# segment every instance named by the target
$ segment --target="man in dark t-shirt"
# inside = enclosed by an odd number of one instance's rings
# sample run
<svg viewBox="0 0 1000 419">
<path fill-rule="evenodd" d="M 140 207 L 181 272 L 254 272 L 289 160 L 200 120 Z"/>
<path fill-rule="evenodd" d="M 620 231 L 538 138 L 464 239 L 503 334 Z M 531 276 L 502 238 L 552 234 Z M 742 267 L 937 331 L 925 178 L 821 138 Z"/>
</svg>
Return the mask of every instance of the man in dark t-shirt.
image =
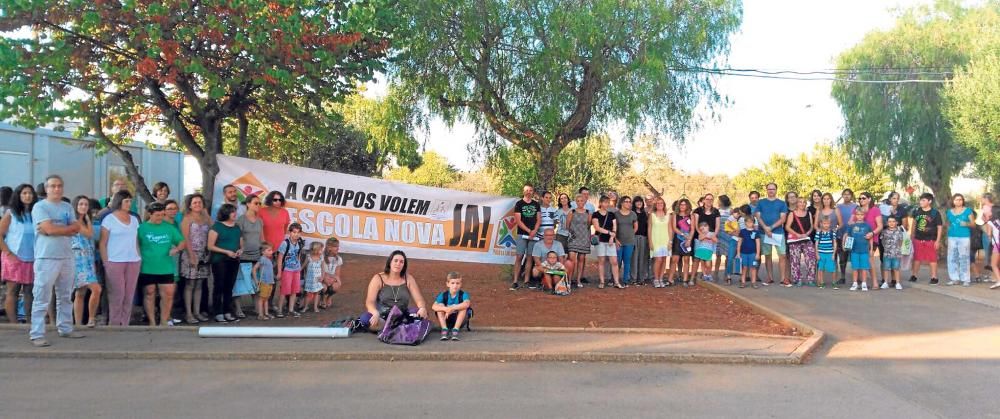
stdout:
<svg viewBox="0 0 1000 419">
<path fill-rule="evenodd" d="M 517 226 L 516 253 L 517 255 L 514 262 L 514 275 L 510 289 L 515 291 L 519 286 L 516 280 L 523 276 L 524 286 L 528 285 L 533 264 L 530 256 L 541 221 L 540 215 L 541 205 L 533 199 L 534 190 L 532 185 L 526 184 L 523 189 L 523 198 L 514 205 L 514 215 Z M 522 269 L 522 259 L 524 259 L 523 269 Z"/>
<path fill-rule="evenodd" d="M 920 195 L 919 206 L 910 213 L 910 230 L 913 235 L 913 263 L 910 281 L 915 283 L 923 261 L 929 264 L 931 277 L 930 284 L 935 285 L 939 282 L 936 277 L 938 253 L 942 236 L 943 221 L 940 211 L 932 207 L 934 196 L 928 192 Z"/>
</svg>

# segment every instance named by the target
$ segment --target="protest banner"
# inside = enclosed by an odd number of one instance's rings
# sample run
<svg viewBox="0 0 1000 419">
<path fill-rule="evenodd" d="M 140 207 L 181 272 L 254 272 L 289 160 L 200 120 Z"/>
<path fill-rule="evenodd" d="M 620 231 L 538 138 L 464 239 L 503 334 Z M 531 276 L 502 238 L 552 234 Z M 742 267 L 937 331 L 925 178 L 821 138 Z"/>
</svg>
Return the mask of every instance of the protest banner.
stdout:
<svg viewBox="0 0 1000 419">
<path fill-rule="evenodd" d="M 512 211 L 516 198 L 494 196 L 476 193 L 421 186 L 236 157 L 219 155 L 220 171 L 216 178 L 215 196 L 220 197 L 223 186 L 230 183 L 237 188 L 240 202 L 248 195 L 257 194 L 262 198 L 271 191 L 279 191 L 285 195 L 287 209 L 293 221 L 301 224 L 304 238 L 308 241 L 337 237 L 341 242 L 341 252 L 371 255 L 386 255 L 399 248 L 412 258 L 502 264 L 511 263 L 514 255 L 515 227 Z"/>
</svg>

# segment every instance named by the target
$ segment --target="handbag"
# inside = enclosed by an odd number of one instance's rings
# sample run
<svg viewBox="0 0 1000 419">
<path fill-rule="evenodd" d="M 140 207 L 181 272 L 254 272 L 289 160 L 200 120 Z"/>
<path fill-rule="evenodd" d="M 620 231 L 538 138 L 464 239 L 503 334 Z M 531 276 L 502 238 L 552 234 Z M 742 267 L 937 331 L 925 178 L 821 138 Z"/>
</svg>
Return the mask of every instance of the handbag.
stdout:
<svg viewBox="0 0 1000 419">
<path fill-rule="evenodd" d="M 387 344 L 408 345 L 415 346 L 423 342 L 430 331 L 431 325 L 430 321 L 402 312 L 398 306 L 393 306 L 385 320 L 385 324 L 378 336 L 379 340 Z"/>
</svg>

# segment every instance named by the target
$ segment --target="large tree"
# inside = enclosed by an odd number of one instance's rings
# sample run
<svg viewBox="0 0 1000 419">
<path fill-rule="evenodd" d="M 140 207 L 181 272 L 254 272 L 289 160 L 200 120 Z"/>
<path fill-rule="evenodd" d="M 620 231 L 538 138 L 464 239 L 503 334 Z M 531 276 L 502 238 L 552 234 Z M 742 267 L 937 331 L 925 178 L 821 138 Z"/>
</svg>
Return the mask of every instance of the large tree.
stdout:
<svg viewBox="0 0 1000 419">
<path fill-rule="evenodd" d="M 710 75 L 696 69 L 712 65 L 728 51 L 730 35 L 741 25 L 742 7 L 738 0 L 637 1 L 597 0 L 425 0 L 400 3 L 399 11 L 404 18 L 400 56 L 390 71 L 428 101 L 429 108 L 449 122 L 464 120 L 473 122 L 481 134 L 478 146 L 488 154 L 508 143 L 530 154 L 541 187 L 548 188 L 555 184 L 558 156 L 571 143 L 615 122 L 625 125 L 629 132 L 659 131 L 681 140 L 699 120 L 695 108 L 720 103 Z"/>
<path fill-rule="evenodd" d="M 944 80 L 950 79 L 953 72 L 965 66 L 981 46 L 977 39 L 983 31 L 995 31 L 1000 25 L 998 13 L 1000 3 L 992 2 L 978 8 L 966 9 L 954 1 L 940 1 L 932 7 L 925 6 L 909 10 L 900 15 L 893 29 L 870 32 L 859 44 L 844 52 L 837 58 L 837 68 L 846 72 L 848 80 L 833 82 L 832 94 L 839 104 L 845 119 L 844 133 L 841 140 L 853 158 L 864 166 L 871 162 L 886 162 L 892 165 L 896 181 L 907 182 L 914 172 L 945 204 L 951 192 L 950 180 L 963 169 L 971 157 L 968 149 L 956 141 L 949 121 L 943 111 Z M 926 82 L 905 82 L 887 83 L 882 81 L 922 80 Z"/>
<path fill-rule="evenodd" d="M 380 0 L 312 0 L 308 1 L 266 0 L 167 0 L 154 2 L 129 0 L 59 0 L 29 1 L 1 0 L 0 5 L 0 31 L 15 33 L 0 40 L 0 97 L 4 97 L 0 118 L 12 118 L 19 124 L 33 126 L 64 119 L 77 119 L 86 122 L 81 134 L 94 134 L 102 145 L 121 155 L 143 198 L 151 199 L 130 155 L 119 146 L 130 141 L 134 131 L 150 125 L 162 127 L 173 140 L 198 160 L 203 176 L 202 189 L 210 198 L 218 169 L 217 155 L 223 151 L 225 124 L 238 124 L 240 133 L 246 133 L 250 121 L 264 116 L 281 121 L 325 115 L 324 102 L 342 97 L 382 68 L 394 15 Z"/>
<path fill-rule="evenodd" d="M 948 88 L 946 112 L 952 124 L 955 137 L 959 142 L 975 151 L 976 167 L 979 175 L 991 181 L 991 190 L 995 193 L 1000 193 L 1000 37 L 995 32 L 993 40 L 998 48 L 987 55 L 975 60 L 954 78 L 954 82 Z"/>
</svg>

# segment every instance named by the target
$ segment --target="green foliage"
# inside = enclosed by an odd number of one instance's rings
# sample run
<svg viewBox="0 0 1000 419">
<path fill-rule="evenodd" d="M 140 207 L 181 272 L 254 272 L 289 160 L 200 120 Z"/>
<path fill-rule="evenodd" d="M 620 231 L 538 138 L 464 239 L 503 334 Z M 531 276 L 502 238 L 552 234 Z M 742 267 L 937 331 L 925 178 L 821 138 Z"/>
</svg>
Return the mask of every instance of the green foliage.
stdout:
<svg viewBox="0 0 1000 419">
<path fill-rule="evenodd" d="M 30 127 L 61 119 L 84 120 L 84 133 L 94 134 L 108 148 L 127 142 L 135 131 L 150 125 L 164 129 L 200 163 L 203 174 L 203 188 L 210 198 L 217 167 L 215 156 L 223 150 L 223 127 L 239 115 L 278 123 L 294 118 L 327 118 L 324 102 L 342 97 L 382 69 L 396 15 L 384 0 L 314 0 L 299 2 L 267 0 L 222 0 L 137 2 L 133 0 L 60 0 L 38 1 L 0 0 L 0 31 L 21 31 L 29 36 L 0 38 L 0 97 L 6 98 L 0 117 Z"/>
<path fill-rule="evenodd" d="M 573 195 L 579 187 L 586 186 L 596 194 L 610 190 L 616 186 L 618 181 L 629 165 L 629 157 L 623 153 L 617 153 L 613 150 L 610 137 L 603 133 L 570 144 L 559 156 L 553 185 L 548 189 Z M 489 160 L 488 170 L 498 179 L 499 193 L 518 197 L 525 183 L 533 183 L 537 179 L 538 167 L 530 155 L 523 150 L 511 147 L 502 147 Z"/>
<path fill-rule="evenodd" d="M 843 148 L 826 145 L 817 145 L 811 153 L 803 153 L 795 158 L 790 158 L 774 153 L 765 165 L 746 169 L 734 178 L 734 184 L 742 197 L 754 189 L 763 193 L 765 185 L 774 181 L 782 193 L 786 191 L 795 191 L 802 195 L 816 189 L 825 192 L 832 192 L 836 198 L 842 189 L 850 188 L 858 193 L 865 190 L 877 195 L 892 189 L 891 173 L 886 165 L 871 161 L 863 167 L 857 164 Z"/>
<path fill-rule="evenodd" d="M 970 63 L 967 69 L 959 72 L 947 90 L 947 99 L 946 113 L 951 122 L 956 140 L 974 151 L 976 167 L 980 176 L 991 180 L 995 186 L 1000 182 L 1000 38 L 994 31 L 994 40 L 997 48 L 985 56 Z"/>
<path fill-rule="evenodd" d="M 729 36 L 740 26 L 742 12 L 739 0 L 643 1 L 598 0 L 428 0 L 400 3 L 399 10 L 407 23 L 400 35 L 406 47 L 391 70 L 394 77 L 407 83 L 417 95 L 426 99 L 430 110 L 449 121 L 464 120 L 473 122 L 481 133 L 479 145 L 485 155 L 503 155 L 508 145 L 525 151 L 536 171 L 542 187 L 557 183 L 557 156 L 573 142 L 618 121 L 634 132 L 661 131 L 681 140 L 698 121 L 694 108 L 715 106 L 721 101 L 708 74 L 682 69 L 707 65 L 728 52 Z"/>
<path fill-rule="evenodd" d="M 419 144 L 410 133 L 414 125 L 416 112 L 393 94 L 391 89 L 387 97 L 371 98 L 358 94 L 348 95 L 342 103 L 326 103 L 324 114 L 271 121 L 257 120 L 249 122 L 246 139 L 247 157 L 255 159 L 365 176 L 378 176 L 392 162 L 402 165 L 415 167 L 421 161 L 417 151 Z M 239 144 L 238 126 L 230 123 L 226 128 L 225 154 L 238 154 Z"/>
<path fill-rule="evenodd" d="M 955 140 L 948 120 L 943 113 L 943 83 L 902 83 L 896 84 L 845 82 L 839 81 L 833 84 L 832 94 L 839 104 L 845 119 L 845 129 L 841 141 L 853 158 L 863 165 L 876 161 L 889 163 L 897 180 L 906 182 L 915 170 L 923 181 L 939 196 L 950 195 L 950 181 L 964 166 L 970 158 L 969 151 Z M 939 1 L 932 7 L 925 6 L 909 10 L 901 15 L 891 30 L 870 32 L 859 44 L 837 57 L 838 69 L 857 69 L 849 76 L 853 80 L 860 81 L 878 79 L 915 79 L 934 80 L 946 78 L 947 73 L 962 68 L 982 45 L 979 39 L 983 31 L 995 31 L 1000 25 L 1000 3 L 992 2 L 978 8 L 964 9 L 955 1 Z"/>
<path fill-rule="evenodd" d="M 425 186 L 440 187 L 444 187 L 460 180 L 461 174 L 444 157 L 437 153 L 433 152 L 426 152 L 421 156 L 422 163 L 419 167 L 412 169 L 402 167 L 391 170 L 384 178 L 388 180 L 398 181 Z"/>
</svg>

